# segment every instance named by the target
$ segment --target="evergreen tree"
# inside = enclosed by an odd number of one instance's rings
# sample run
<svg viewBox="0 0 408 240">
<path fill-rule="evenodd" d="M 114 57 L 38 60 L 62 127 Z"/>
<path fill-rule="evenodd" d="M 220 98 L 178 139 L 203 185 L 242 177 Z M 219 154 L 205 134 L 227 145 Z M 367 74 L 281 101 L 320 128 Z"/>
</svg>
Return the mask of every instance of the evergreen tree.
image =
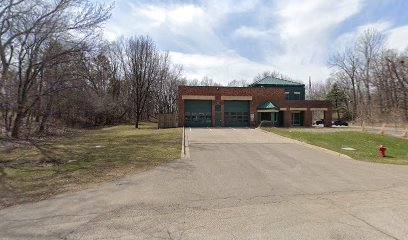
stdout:
<svg viewBox="0 0 408 240">
<path fill-rule="evenodd" d="M 331 89 L 327 95 L 326 98 L 326 100 L 330 100 L 332 102 L 333 110 L 334 111 L 337 113 L 337 118 L 340 119 L 340 112 L 344 112 L 346 108 L 346 104 L 347 98 L 343 90 L 338 87 L 337 83 L 334 83 Z"/>
</svg>

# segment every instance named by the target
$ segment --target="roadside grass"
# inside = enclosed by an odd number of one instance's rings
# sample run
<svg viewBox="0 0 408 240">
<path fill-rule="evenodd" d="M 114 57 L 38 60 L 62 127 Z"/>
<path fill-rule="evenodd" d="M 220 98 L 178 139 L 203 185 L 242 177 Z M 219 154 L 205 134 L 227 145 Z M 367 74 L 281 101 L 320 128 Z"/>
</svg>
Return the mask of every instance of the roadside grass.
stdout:
<svg viewBox="0 0 408 240">
<path fill-rule="evenodd" d="M 142 123 L 139 130 L 130 125 L 124 125 L 94 130 L 89 130 L 82 134 L 70 137 L 43 141 L 36 143 L 34 142 L 13 148 L 0 148 L 0 208 L 24 202 L 40 200 L 62 192 L 82 189 L 92 184 L 116 179 L 127 174 L 145 170 L 152 167 L 180 158 L 182 129 L 178 128 L 166 129 L 157 129 L 157 124 L 149 123 Z"/>
<path fill-rule="evenodd" d="M 408 140 L 395 137 L 363 132 L 350 131 L 330 132 L 319 132 L 293 131 L 290 129 L 262 128 L 265 130 L 286 137 L 301 141 L 338 152 L 352 157 L 353 159 L 372 162 L 393 164 L 408 165 Z M 387 149 L 385 158 L 379 157 L 377 148 L 380 145 L 384 145 Z M 354 148 L 356 151 L 345 150 L 341 149 L 347 147 Z"/>
</svg>

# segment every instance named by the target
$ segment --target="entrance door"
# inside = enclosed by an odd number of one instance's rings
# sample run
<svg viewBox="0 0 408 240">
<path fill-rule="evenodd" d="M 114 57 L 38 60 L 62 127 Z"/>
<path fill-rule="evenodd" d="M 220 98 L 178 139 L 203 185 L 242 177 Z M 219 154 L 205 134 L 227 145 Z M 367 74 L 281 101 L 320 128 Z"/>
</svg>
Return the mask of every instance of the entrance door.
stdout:
<svg viewBox="0 0 408 240">
<path fill-rule="evenodd" d="M 302 117 L 301 112 L 292 112 L 292 126 L 301 126 L 302 124 Z"/>
<path fill-rule="evenodd" d="M 278 113 L 276 112 L 260 112 L 259 115 L 260 124 L 262 124 L 262 126 L 277 126 L 278 124 Z"/>
<path fill-rule="evenodd" d="M 263 121 L 272 121 L 271 112 L 261 112 L 260 115 L 260 120 Z"/>
<path fill-rule="evenodd" d="M 278 114 L 278 126 L 283 127 L 284 125 L 284 111 L 280 111 Z"/>
</svg>

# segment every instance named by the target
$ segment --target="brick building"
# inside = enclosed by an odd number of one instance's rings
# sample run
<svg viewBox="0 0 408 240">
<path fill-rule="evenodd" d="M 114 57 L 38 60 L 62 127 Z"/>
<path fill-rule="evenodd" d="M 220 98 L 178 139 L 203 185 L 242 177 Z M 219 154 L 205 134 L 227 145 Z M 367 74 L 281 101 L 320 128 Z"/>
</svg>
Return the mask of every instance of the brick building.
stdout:
<svg viewBox="0 0 408 240">
<path fill-rule="evenodd" d="M 179 126 L 194 127 L 257 127 L 261 122 L 279 127 L 304 126 L 308 127 L 312 126 L 312 111 L 324 111 L 324 126 L 330 127 L 332 118 L 331 101 L 305 100 L 305 88 L 304 84 L 294 82 L 271 77 L 267 77 L 247 87 L 180 86 L 178 91 L 179 97 Z"/>
</svg>

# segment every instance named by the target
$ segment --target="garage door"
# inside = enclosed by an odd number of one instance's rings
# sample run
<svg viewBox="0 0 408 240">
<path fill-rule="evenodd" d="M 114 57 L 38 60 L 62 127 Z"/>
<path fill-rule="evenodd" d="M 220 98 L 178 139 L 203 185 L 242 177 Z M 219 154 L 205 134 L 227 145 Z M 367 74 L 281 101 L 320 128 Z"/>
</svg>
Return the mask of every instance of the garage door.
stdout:
<svg viewBox="0 0 408 240">
<path fill-rule="evenodd" d="M 240 101 L 236 100 L 234 101 L 224 101 L 224 118 L 225 126 L 228 127 L 245 127 L 249 126 L 249 101 Z"/>
<path fill-rule="evenodd" d="M 202 100 L 185 100 L 185 126 L 188 127 L 211 127 L 212 125 L 212 118 L 211 113 L 212 105 L 212 101 Z"/>
</svg>

